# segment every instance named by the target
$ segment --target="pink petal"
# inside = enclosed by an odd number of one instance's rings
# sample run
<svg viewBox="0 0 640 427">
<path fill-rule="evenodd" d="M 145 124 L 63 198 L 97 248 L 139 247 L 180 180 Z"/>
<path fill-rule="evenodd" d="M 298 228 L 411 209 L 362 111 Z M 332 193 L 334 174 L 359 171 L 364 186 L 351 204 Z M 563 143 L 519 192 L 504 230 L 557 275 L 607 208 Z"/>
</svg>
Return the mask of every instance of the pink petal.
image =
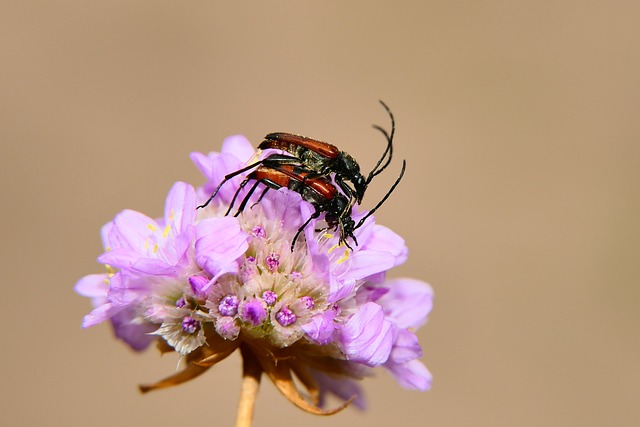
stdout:
<svg viewBox="0 0 640 427">
<path fill-rule="evenodd" d="M 213 173 L 212 169 L 213 161 L 214 157 L 218 156 L 218 153 L 210 153 L 208 156 L 202 153 L 196 152 L 190 153 L 190 157 L 192 161 L 204 176 L 209 180 L 211 179 Z"/>
<path fill-rule="evenodd" d="M 359 384 L 354 380 L 348 378 L 340 377 L 334 378 L 319 371 L 314 371 L 313 374 L 317 381 L 320 389 L 320 399 L 319 406 L 324 407 L 326 403 L 327 394 L 332 394 L 342 400 L 347 400 L 355 396 L 357 396 L 352 403 L 359 409 L 364 410 L 366 407 L 366 403 L 363 392 Z"/>
<path fill-rule="evenodd" d="M 111 242 L 109 237 L 112 229 L 113 227 L 113 221 L 110 221 L 102 227 L 100 232 L 103 244 L 103 247 L 107 250 L 111 249 L 113 246 Z"/>
<path fill-rule="evenodd" d="M 182 182 L 176 182 L 171 189 L 167 197 L 165 205 L 165 223 L 171 226 L 171 231 L 174 235 L 178 235 L 189 225 L 194 224 L 196 217 L 196 196 L 194 188 L 190 185 Z"/>
<path fill-rule="evenodd" d="M 384 318 L 384 314 L 380 306 L 370 302 L 361 307 L 341 329 L 341 338 L 343 342 L 343 347 L 348 359 L 356 362 L 363 363 L 369 366 L 377 366 L 382 364 L 387 361 L 392 348 L 393 336 L 392 324 Z"/>
<path fill-rule="evenodd" d="M 248 248 L 248 235 L 241 229 L 237 219 L 230 217 L 222 217 L 220 218 L 211 218 L 201 221 L 197 226 L 197 234 L 195 246 L 196 250 L 196 262 L 211 274 L 215 276 L 219 271 L 228 267 L 228 265 L 236 261 Z"/>
<path fill-rule="evenodd" d="M 395 363 L 404 363 L 422 356 L 422 349 L 415 334 L 406 329 L 399 329 L 391 352 L 389 360 Z"/>
<path fill-rule="evenodd" d="M 387 252 L 380 252 L 372 250 L 360 250 L 350 255 L 350 264 L 348 264 L 348 272 L 345 273 L 352 279 L 362 279 L 367 277 L 390 269 L 395 266 L 395 259 Z"/>
<path fill-rule="evenodd" d="M 108 283 L 104 280 L 108 279 L 108 274 L 93 274 L 82 277 L 76 284 L 74 288 L 77 293 L 83 296 L 91 298 L 106 298 L 109 287 Z"/>
<path fill-rule="evenodd" d="M 390 256 L 394 258 L 394 267 L 405 262 L 407 258 L 408 252 L 404 239 L 397 234 L 386 227 L 376 224 L 373 230 L 373 234 L 371 236 L 366 242 L 364 246 L 367 250 L 370 250 L 389 253 Z"/>
<path fill-rule="evenodd" d="M 147 348 L 157 337 L 150 334 L 159 327 L 151 323 L 140 323 L 130 308 L 121 311 L 112 317 L 111 321 L 115 336 L 125 342 L 135 351 L 141 351 Z"/>
<path fill-rule="evenodd" d="M 334 319 L 336 315 L 336 311 L 332 310 L 328 310 L 312 317 L 310 322 L 302 326 L 302 328 L 310 339 L 321 345 L 325 345 L 333 341 L 333 335 L 335 328 Z"/>
<path fill-rule="evenodd" d="M 228 137 L 223 141 L 221 153 L 228 153 L 234 155 L 239 161 L 246 162 L 254 156 L 256 151 L 252 145 L 246 137 L 242 135 L 233 135 Z"/>
<path fill-rule="evenodd" d="M 152 258 L 139 258 L 129 266 L 129 268 L 144 274 L 178 277 L 183 270 L 178 266 L 168 263 L 163 260 Z"/>
<path fill-rule="evenodd" d="M 432 376 L 423 363 L 416 359 L 414 360 L 400 364 L 385 364 L 384 367 L 389 370 L 396 380 L 402 387 L 424 391 L 428 390 L 431 386 Z"/>
<path fill-rule="evenodd" d="M 112 249 L 118 249 L 120 248 L 131 249 L 139 253 L 144 253 L 147 240 L 153 229 L 159 229 L 160 227 L 156 221 L 141 213 L 130 210 L 125 210 L 115 216 L 114 225 L 109 234 L 109 242 L 113 245 Z"/>
<path fill-rule="evenodd" d="M 347 297 L 351 295 L 355 289 L 357 284 L 358 284 L 356 280 L 351 278 L 340 279 L 333 275 L 331 275 L 329 279 L 330 287 L 328 298 L 328 302 L 335 302 Z"/>
<path fill-rule="evenodd" d="M 126 268 L 130 267 L 132 263 L 139 259 L 140 255 L 136 252 L 129 249 L 114 249 L 116 250 L 111 250 L 100 255 L 97 259 L 100 263 L 111 266 L 117 268 Z"/>
<path fill-rule="evenodd" d="M 431 287 L 424 282 L 414 279 L 402 278 L 389 281 L 383 286 L 389 288 L 389 292 L 380 298 L 377 303 L 384 307 L 386 315 L 395 319 L 399 328 L 417 328 L 426 322 L 427 316 L 431 310 L 433 305 L 433 291 Z"/>
<path fill-rule="evenodd" d="M 105 303 L 92 311 L 83 318 L 82 327 L 87 328 L 93 326 L 106 320 L 110 318 L 112 314 L 113 307 L 111 303 Z"/>
</svg>

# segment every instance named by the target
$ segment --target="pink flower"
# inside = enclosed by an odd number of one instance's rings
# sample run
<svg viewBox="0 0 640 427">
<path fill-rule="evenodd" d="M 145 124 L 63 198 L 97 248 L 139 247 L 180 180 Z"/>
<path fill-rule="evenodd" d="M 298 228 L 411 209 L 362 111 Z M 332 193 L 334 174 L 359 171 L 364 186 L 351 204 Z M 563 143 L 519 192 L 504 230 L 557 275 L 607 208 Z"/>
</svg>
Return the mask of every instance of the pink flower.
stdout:
<svg viewBox="0 0 640 427">
<path fill-rule="evenodd" d="M 108 268 L 106 273 L 86 276 L 75 285 L 78 293 L 91 299 L 95 309 L 84 318 L 84 328 L 109 319 L 118 336 L 138 351 L 160 336 L 165 350 L 174 350 L 186 357 L 186 370 L 157 384 L 143 387 L 145 391 L 187 381 L 240 348 L 244 354 L 252 353 L 264 371 L 293 403 L 312 413 L 329 413 L 319 408 L 328 393 L 363 407 L 364 401 L 357 381 L 371 374 L 374 367 L 385 367 L 403 387 L 425 390 L 430 386 L 431 376 L 419 359 L 423 352 L 413 331 L 425 322 L 432 303 L 432 289 L 423 282 L 411 279 L 386 280 L 386 272 L 405 261 L 408 253 L 404 240 L 388 228 L 376 224 L 372 216 L 354 232 L 358 245 L 345 246 L 336 232 L 327 229 L 322 215 L 309 223 L 291 251 L 292 242 L 302 224 L 314 213 L 314 207 L 295 192 L 285 189 L 268 191 L 257 203 L 250 203 L 236 216 L 224 216 L 245 175 L 241 174 L 225 184 L 205 209 L 195 208 L 207 200 L 225 176 L 260 158 L 245 138 L 236 135 L 224 141 L 222 153 L 194 154 L 190 156 L 208 181 L 198 190 L 185 183 L 176 183 L 167 196 L 164 218 L 156 220 L 137 212 L 124 210 L 102 229 L 105 251 L 97 260 Z M 299 377 L 313 401 L 305 400 L 294 385 L 293 376 Z M 238 198 L 242 201 L 249 188 L 242 188 Z M 352 214 L 356 223 L 366 212 Z"/>
</svg>

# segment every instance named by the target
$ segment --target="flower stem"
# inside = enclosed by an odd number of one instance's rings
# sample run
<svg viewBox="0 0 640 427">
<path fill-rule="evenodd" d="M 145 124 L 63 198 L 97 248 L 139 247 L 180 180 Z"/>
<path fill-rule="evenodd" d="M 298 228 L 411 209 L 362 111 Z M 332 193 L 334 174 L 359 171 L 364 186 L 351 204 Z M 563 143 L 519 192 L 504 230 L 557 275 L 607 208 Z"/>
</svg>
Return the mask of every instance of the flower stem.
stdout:
<svg viewBox="0 0 640 427">
<path fill-rule="evenodd" d="M 256 399 L 261 379 L 262 369 L 257 359 L 251 350 L 245 345 L 241 345 L 240 349 L 243 360 L 243 376 L 236 421 L 236 427 L 250 427 L 252 422 Z"/>
</svg>

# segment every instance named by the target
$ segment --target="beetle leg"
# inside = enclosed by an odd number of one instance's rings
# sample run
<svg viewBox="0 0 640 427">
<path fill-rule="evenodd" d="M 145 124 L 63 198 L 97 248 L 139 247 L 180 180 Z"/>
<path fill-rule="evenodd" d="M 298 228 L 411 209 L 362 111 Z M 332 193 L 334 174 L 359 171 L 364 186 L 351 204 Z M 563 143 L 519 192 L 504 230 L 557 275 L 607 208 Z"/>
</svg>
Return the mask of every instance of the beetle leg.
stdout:
<svg viewBox="0 0 640 427">
<path fill-rule="evenodd" d="M 354 189 L 346 183 L 340 175 L 336 174 L 335 181 L 342 190 L 344 194 L 349 200 L 349 210 L 355 204 L 356 198 L 356 193 Z"/>
<path fill-rule="evenodd" d="M 234 195 L 231 201 L 228 209 L 225 214 L 225 216 L 229 215 L 234 205 L 237 198 L 237 197 L 241 191 L 246 185 L 249 181 L 251 179 L 247 178 L 240 184 L 240 185 L 238 189 Z"/>
<path fill-rule="evenodd" d="M 263 198 L 269 190 L 271 188 L 267 186 L 263 191 L 256 202 L 255 202 L 251 205 L 250 209 L 253 209 L 253 207 L 260 203 Z"/>
<path fill-rule="evenodd" d="M 263 165 L 272 168 L 276 168 L 281 165 L 287 164 L 296 165 L 301 163 L 301 160 L 296 157 L 278 154 L 273 154 L 262 160 L 253 163 L 245 167 L 235 171 L 225 176 L 224 178 L 216 188 L 208 200 L 203 204 L 197 207 L 198 209 L 206 207 L 215 197 L 223 185 L 228 181 L 241 174 L 258 166 Z"/>
<path fill-rule="evenodd" d="M 262 180 L 258 180 L 250 189 L 245 197 L 242 202 L 234 216 L 235 217 L 239 216 L 240 213 L 245 209 L 246 205 L 259 184 L 263 181 Z"/>
<path fill-rule="evenodd" d="M 283 165 L 299 165 L 303 163 L 302 160 L 296 157 L 282 154 L 273 154 L 260 161 L 266 167 L 276 169 Z"/>
<path fill-rule="evenodd" d="M 295 251 L 294 250 L 295 243 L 297 239 L 301 233 L 313 219 L 318 218 L 321 212 L 316 206 L 316 210 L 307 220 L 298 230 L 292 241 L 291 246 L 291 252 Z"/>
<path fill-rule="evenodd" d="M 347 235 L 345 239 L 345 231 L 344 224 L 341 218 L 340 218 L 337 226 L 339 233 L 339 244 L 343 244 L 349 249 L 353 252 L 353 250 L 347 241 L 348 236 Z M 354 241 L 355 243 L 355 238 Z M 357 241 L 356 244 L 357 246 Z"/>
<path fill-rule="evenodd" d="M 217 194 L 221 188 L 226 182 L 240 174 L 256 167 L 263 163 L 263 160 L 260 160 L 225 176 L 223 180 L 222 180 L 208 200 L 203 204 L 197 207 L 197 209 L 203 208 L 207 206 L 213 199 Z"/>
</svg>

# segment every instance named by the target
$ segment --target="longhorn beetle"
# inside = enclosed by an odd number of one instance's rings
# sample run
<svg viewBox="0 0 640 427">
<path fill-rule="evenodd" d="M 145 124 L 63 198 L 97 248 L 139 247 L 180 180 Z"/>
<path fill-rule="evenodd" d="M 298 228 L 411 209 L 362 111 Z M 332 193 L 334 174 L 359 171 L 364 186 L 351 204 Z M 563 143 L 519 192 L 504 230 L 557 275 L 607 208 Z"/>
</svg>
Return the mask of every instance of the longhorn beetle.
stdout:
<svg viewBox="0 0 640 427">
<path fill-rule="evenodd" d="M 367 218 L 373 214 L 387 199 L 399 183 L 403 176 L 406 168 L 406 161 L 403 160 L 402 169 L 397 179 L 384 197 L 356 225 L 351 216 L 351 207 L 347 198 L 338 192 L 334 185 L 326 177 L 308 178 L 308 171 L 291 165 L 282 165 L 271 168 L 262 166 L 251 172 L 240 185 L 233 198 L 227 211 L 226 215 L 230 213 L 239 194 L 249 181 L 256 180 L 255 184 L 249 189 L 236 212 L 235 216 L 239 215 L 245 208 L 259 184 L 263 183 L 266 187 L 254 204 L 259 203 L 269 189 L 287 188 L 300 194 L 303 199 L 311 203 L 316 210 L 298 230 L 291 244 L 291 251 L 293 251 L 297 238 L 314 218 L 318 218 L 324 211 L 328 229 L 339 230 L 339 243 L 343 243 L 351 250 L 347 240 L 350 236 L 357 246 L 358 242 L 353 232 L 363 225 Z"/>
<path fill-rule="evenodd" d="M 282 165 L 271 168 L 262 165 L 250 173 L 240 185 L 230 204 L 227 214 L 231 211 L 239 194 L 249 181 L 255 180 L 255 184 L 250 188 L 241 203 L 235 215 L 238 216 L 245 208 L 259 184 L 264 184 L 265 188 L 254 205 L 260 202 L 269 189 L 287 188 L 300 194 L 303 199 L 314 205 L 315 211 L 311 216 L 298 230 L 291 244 L 292 251 L 300 234 L 313 219 L 318 218 L 324 211 L 327 228 L 339 230 L 340 236 L 340 242 L 348 246 L 346 240 L 349 236 L 357 243 L 354 235 L 355 223 L 350 214 L 350 208 L 348 199 L 338 191 L 330 181 L 324 177 L 305 179 L 308 174 L 306 170 L 290 165 Z"/>
<path fill-rule="evenodd" d="M 381 158 L 366 179 L 361 173 L 359 164 L 352 156 L 331 144 L 299 135 L 281 132 L 266 135 L 264 140 L 257 148 L 262 149 L 280 149 L 290 154 L 292 162 L 298 162 L 310 171 L 306 179 L 334 174 L 335 181 L 349 199 L 353 205 L 354 201 L 360 204 L 364 196 L 367 187 L 373 178 L 384 170 L 390 163 L 393 152 L 393 138 L 395 131 L 395 119 L 390 109 L 384 102 L 380 102 L 390 116 L 392 127 L 390 135 L 381 126 L 373 126 L 384 134 L 387 140 L 387 146 Z M 350 186 L 344 181 L 350 181 Z M 386 162 L 381 166 L 387 156 Z"/>
<path fill-rule="evenodd" d="M 389 165 L 393 154 L 393 139 L 395 131 L 395 119 L 390 109 L 384 102 L 379 101 L 391 118 L 391 132 L 389 133 L 380 126 L 374 125 L 387 139 L 387 146 L 381 157 L 366 179 L 360 172 L 360 166 L 352 156 L 331 144 L 294 134 L 280 132 L 267 134 L 264 140 L 257 148 L 262 149 L 280 149 L 288 154 L 274 154 L 227 175 L 215 190 L 209 199 L 198 208 L 206 207 L 225 183 L 233 177 L 262 165 L 272 168 L 282 165 L 293 165 L 302 167 L 309 172 L 304 179 L 309 179 L 333 175 L 334 180 L 349 200 L 349 204 L 353 206 L 356 202 L 360 205 L 369 183 Z M 350 186 L 346 181 L 350 182 Z"/>
<path fill-rule="evenodd" d="M 292 251 L 298 237 L 310 222 L 324 213 L 328 228 L 339 230 L 340 238 L 339 242 L 352 249 L 346 240 L 350 237 L 358 245 L 354 232 L 358 228 L 383 204 L 394 190 L 404 175 L 406 164 L 404 160 L 400 174 L 385 196 L 356 225 L 350 213 L 356 201 L 360 204 L 369 183 L 389 165 L 393 154 L 393 139 L 395 131 L 395 118 L 385 102 L 380 101 L 390 116 L 392 126 L 390 134 L 378 125 L 373 126 L 387 138 L 387 147 L 377 163 L 366 179 L 362 176 L 358 163 L 347 153 L 328 143 L 297 135 L 286 133 L 274 133 L 268 134 L 258 148 L 263 149 L 280 149 L 288 154 L 272 154 L 261 160 L 226 175 L 206 202 L 197 208 L 203 208 L 207 206 L 226 182 L 242 173 L 253 170 L 240 185 L 233 198 L 225 215 L 230 213 L 239 194 L 249 181 L 256 181 L 244 197 L 235 215 L 238 216 L 245 208 L 259 184 L 263 183 L 266 187 L 255 203 L 259 203 L 269 189 L 287 188 L 301 194 L 302 198 L 314 206 L 315 212 L 298 230 L 291 244 Z M 331 176 L 344 194 L 341 194 L 331 182 Z"/>
</svg>

